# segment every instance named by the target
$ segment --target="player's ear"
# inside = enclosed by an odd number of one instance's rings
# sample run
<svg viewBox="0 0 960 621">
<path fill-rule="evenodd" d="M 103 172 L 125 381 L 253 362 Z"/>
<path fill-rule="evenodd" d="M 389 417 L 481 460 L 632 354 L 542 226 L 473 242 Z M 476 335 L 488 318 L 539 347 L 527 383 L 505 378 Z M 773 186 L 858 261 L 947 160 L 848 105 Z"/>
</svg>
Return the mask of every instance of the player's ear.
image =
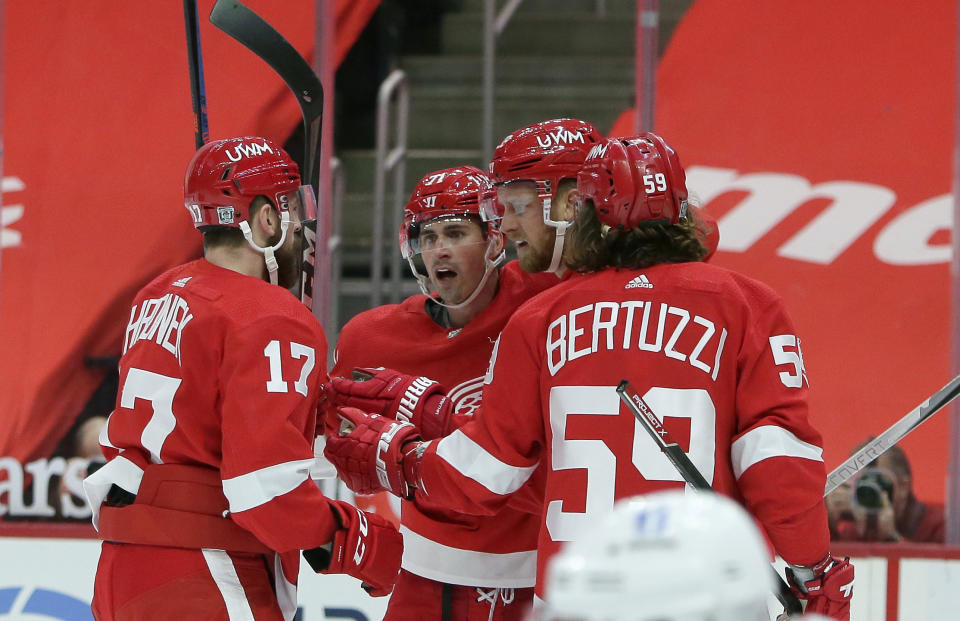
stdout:
<svg viewBox="0 0 960 621">
<path fill-rule="evenodd" d="M 271 238 L 279 232 L 280 219 L 278 214 L 271 202 L 265 202 L 258 210 L 254 218 L 259 228 L 266 238 Z"/>
<path fill-rule="evenodd" d="M 552 218 L 555 220 L 560 221 L 570 221 L 576 216 L 576 207 L 580 196 L 577 188 L 573 185 L 566 193 L 559 197 L 560 200 L 554 202 Z"/>
<path fill-rule="evenodd" d="M 488 258 L 494 259 L 500 255 L 505 249 L 505 236 L 499 229 L 495 229 L 491 234 L 492 243 L 488 252 Z"/>
</svg>

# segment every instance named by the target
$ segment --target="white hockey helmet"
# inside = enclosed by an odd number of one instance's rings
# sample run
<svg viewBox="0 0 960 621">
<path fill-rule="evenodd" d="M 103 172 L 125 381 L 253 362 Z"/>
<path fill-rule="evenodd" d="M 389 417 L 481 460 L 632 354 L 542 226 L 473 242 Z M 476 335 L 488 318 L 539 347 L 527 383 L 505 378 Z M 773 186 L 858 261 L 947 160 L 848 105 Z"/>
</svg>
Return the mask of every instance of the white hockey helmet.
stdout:
<svg viewBox="0 0 960 621">
<path fill-rule="evenodd" d="M 667 491 L 621 500 L 607 516 L 579 540 L 568 543 L 549 563 L 544 608 L 539 617 L 544 621 L 763 621 L 769 620 L 766 602 L 773 586 L 767 546 L 752 518 L 734 500 L 715 494 L 697 492 Z"/>
</svg>

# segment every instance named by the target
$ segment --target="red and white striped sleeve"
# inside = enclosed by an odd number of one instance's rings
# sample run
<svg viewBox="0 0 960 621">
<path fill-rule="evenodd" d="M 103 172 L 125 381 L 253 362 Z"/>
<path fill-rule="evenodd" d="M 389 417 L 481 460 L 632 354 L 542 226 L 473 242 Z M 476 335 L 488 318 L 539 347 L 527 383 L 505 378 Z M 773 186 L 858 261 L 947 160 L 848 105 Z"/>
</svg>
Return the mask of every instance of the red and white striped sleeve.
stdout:
<svg viewBox="0 0 960 621">
<path fill-rule="evenodd" d="M 826 474 L 822 454 L 822 438 L 809 420 L 807 401 L 809 384 L 803 362 L 801 341 L 779 298 L 767 297 L 763 308 L 757 308 L 747 330 L 738 361 L 740 370 L 736 396 L 737 428 L 731 447 L 731 464 L 748 509 L 763 525 L 779 555 L 790 564 L 810 565 L 822 558 L 829 550 L 829 533 L 823 495 Z"/>
<path fill-rule="evenodd" d="M 516 313 L 505 328 L 493 351 L 484 386 L 481 408 L 470 421 L 446 437 L 432 443 L 424 455 L 421 467 L 422 488 L 417 491 L 417 504 L 422 507 L 442 507 L 463 513 L 492 515 L 505 505 L 511 494 L 524 486 L 537 469 L 545 441 L 538 380 L 540 373 L 535 347 L 526 336 L 538 332 L 524 328 L 524 318 Z"/>
</svg>

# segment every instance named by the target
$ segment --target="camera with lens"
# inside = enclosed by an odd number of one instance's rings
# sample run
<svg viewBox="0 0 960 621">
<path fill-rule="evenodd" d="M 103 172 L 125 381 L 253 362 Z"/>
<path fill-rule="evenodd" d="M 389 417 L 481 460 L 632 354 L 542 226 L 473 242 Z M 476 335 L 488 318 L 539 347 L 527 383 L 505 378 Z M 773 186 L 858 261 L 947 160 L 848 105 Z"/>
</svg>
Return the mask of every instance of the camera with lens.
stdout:
<svg viewBox="0 0 960 621">
<path fill-rule="evenodd" d="M 865 472 L 857 481 L 855 489 L 855 497 L 858 504 L 869 511 L 879 511 L 883 506 L 882 495 L 886 495 L 888 501 L 892 501 L 894 484 L 890 477 L 879 469 L 872 469 Z"/>
</svg>

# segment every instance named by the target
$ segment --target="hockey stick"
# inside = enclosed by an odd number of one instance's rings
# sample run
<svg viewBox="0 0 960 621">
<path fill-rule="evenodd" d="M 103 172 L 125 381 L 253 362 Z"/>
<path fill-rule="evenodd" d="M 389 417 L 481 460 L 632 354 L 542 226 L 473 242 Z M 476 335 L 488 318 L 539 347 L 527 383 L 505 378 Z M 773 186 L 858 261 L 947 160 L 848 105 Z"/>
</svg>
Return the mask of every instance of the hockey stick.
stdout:
<svg viewBox="0 0 960 621">
<path fill-rule="evenodd" d="M 264 61 L 278 74 L 295 96 L 301 109 L 304 131 L 305 150 L 301 175 L 303 185 L 312 187 L 315 196 L 319 196 L 319 152 L 323 107 L 323 90 L 322 83 L 309 64 L 290 43 L 268 23 L 238 0 L 217 0 L 210 15 L 210 21 L 218 28 L 239 42 Z M 314 281 L 317 277 L 318 265 L 316 260 L 317 222 L 303 227 L 305 243 L 302 274 L 299 291 L 295 293 L 307 307 L 316 312 L 313 308 Z"/>
<path fill-rule="evenodd" d="M 209 132 L 204 80 L 198 16 L 196 0 L 183 0 L 184 16 L 188 57 L 191 94 L 194 122 L 195 145 L 197 150 L 209 141 Z"/>
<path fill-rule="evenodd" d="M 319 173 L 318 149 L 323 107 L 323 88 L 320 80 L 307 62 L 292 45 L 269 24 L 238 0 L 218 0 L 210 15 L 210 22 L 246 47 L 263 60 L 280 76 L 296 97 L 301 109 L 304 125 L 305 147 L 303 183 L 313 187 L 316 193 Z"/>
<path fill-rule="evenodd" d="M 673 441 L 661 422 L 642 398 L 630 384 L 628 380 L 622 380 L 616 389 L 619 397 L 647 431 L 664 454 L 671 462 L 687 483 L 698 490 L 714 492 L 711 486 L 677 443 Z M 779 574 L 771 567 L 772 571 L 776 578 L 777 590 L 775 594 L 789 616 L 802 614 L 803 610 L 799 601 Z"/>
<path fill-rule="evenodd" d="M 830 493 L 856 474 L 938 411 L 949 403 L 960 394 L 960 376 L 957 376 L 927 399 L 850 457 L 828 475 L 824 496 Z"/>
</svg>

